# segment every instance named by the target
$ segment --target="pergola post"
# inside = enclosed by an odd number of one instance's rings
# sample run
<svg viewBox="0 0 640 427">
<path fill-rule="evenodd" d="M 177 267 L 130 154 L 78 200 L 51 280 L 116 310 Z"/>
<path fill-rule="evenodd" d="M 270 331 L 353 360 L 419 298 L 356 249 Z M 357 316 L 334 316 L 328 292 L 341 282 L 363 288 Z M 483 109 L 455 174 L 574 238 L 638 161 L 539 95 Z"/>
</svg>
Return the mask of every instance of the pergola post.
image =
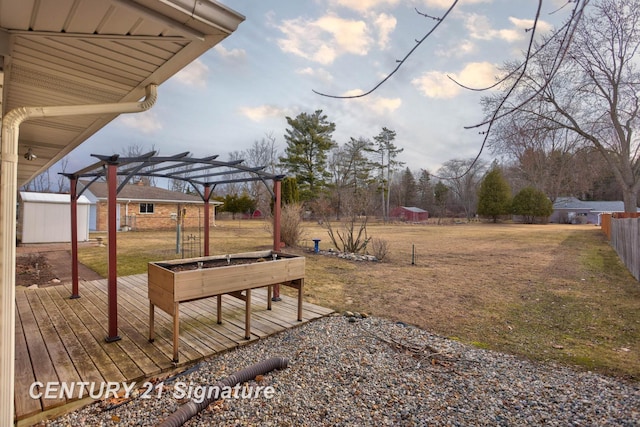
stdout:
<svg viewBox="0 0 640 427">
<path fill-rule="evenodd" d="M 210 255 L 209 241 L 210 237 L 210 206 L 209 201 L 211 192 L 211 188 L 210 184 L 205 184 L 204 189 L 204 255 L 205 257 Z"/>
<path fill-rule="evenodd" d="M 109 163 L 107 167 L 108 205 L 108 335 L 105 341 L 112 342 L 122 339 L 118 336 L 117 315 L 117 248 L 116 244 L 117 236 L 117 164 Z"/>
<path fill-rule="evenodd" d="M 273 252 L 280 252 L 281 248 L 281 183 L 281 179 L 274 179 L 274 222 L 273 227 L 274 233 Z M 280 301 L 279 292 L 279 284 L 274 285 L 272 301 Z"/>
<path fill-rule="evenodd" d="M 78 249 L 78 237 L 77 206 L 77 202 L 78 198 L 77 193 L 77 178 L 73 176 L 70 180 L 70 191 L 71 223 L 71 243 L 72 265 L 72 294 L 69 299 L 76 299 L 80 297 L 79 294 Z"/>
</svg>

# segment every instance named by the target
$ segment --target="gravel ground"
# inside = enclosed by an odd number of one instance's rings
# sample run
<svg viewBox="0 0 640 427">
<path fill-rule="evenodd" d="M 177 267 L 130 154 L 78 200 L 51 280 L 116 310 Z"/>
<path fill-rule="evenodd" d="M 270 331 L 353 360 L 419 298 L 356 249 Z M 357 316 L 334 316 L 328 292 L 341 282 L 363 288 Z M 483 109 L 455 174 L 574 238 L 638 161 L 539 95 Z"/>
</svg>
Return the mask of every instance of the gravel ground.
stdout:
<svg viewBox="0 0 640 427">
<path fill-rule="evenodd" d="M 188 426 L 331 426 L 509 426 L 532 425 L 568 426 L 640 426 L 640 384 L 630 384 L 613 378 L 554 365 L 534 363 L 512 356 L 463 345 L 414 327 L 377 318 L 350 318 L 332 315 L 204 361 L 187 371 L 165 380 L 162 389 L 156 387 L 151 398 L 137 397 L 128 401 L 115 403 L 111 400 L 104 400 L 45 424 L 49 426 L 152 426 L 163 420 L 188 400 L 181 396 L 188 390 L 196 390 L 215 383 L 239 370 L 269 358 L 279 356 L 289 358 L 287 369 L 273 371 L 243 385 L 242 391 L 255 393 L 258 386 L 274 388 L 272 398 L 260 393 L 258 398 L 227 398 L 218 400 L 183 425 Z"/>
</svg>

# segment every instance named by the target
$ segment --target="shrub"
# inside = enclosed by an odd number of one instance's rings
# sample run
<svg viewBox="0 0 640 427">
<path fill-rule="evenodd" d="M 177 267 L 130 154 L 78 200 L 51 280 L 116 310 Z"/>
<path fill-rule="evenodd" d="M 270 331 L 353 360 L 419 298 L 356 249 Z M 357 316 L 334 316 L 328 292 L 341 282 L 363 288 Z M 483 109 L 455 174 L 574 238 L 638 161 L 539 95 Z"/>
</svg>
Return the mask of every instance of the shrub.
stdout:
<svg viewBox="0 0 640 427">
<path fill-rule="evenodd" d="M 282 207 L 281 216 L 281 241 L 285 243 L 288 246 L 297 246 L 301 238 L 303 232 L 302 221 L 303 208 L 301 204 L 293 203 L 295 204 L 287 204 Z"/>
<path fill-rule="evenodd" d="M 380 262 L 388 255 L 389 247 L 388 241 L 383 239 L 377 238 L 372 238 L 370 242 L 371 249 L 372 251 L 372 255 L 376 257 Z"/>
</svg>

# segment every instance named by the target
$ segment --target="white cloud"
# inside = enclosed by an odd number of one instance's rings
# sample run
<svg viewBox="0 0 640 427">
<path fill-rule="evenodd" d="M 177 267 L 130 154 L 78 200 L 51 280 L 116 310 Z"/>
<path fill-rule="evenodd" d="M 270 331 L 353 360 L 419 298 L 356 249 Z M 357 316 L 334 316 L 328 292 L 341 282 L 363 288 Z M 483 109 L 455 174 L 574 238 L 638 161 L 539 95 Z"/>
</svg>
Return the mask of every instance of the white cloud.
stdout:
<svg viewBox="0 0 640 427">
<path fill-rule="evenodd" d="M 297 74 L 310 76 L 319 80 L 323 82 L 330 82 L 334 80 L 332 74 L 325 69 L 321 68 L 306 67 L 306 68 L 297 69 L 296 72 Z"/>
<path fill-rule="evenodd" d="M 279 28 L 286 36 L 278 41 L 278 45 L 283 51 L 326 65 L 331 64 L 338 56 L 346 53 L 360 55 L 366 55 L 372 42 L 365 22 L 361 20 L 348 20 L 329 14 L 312 21 L 299 18 L 283 21 Z"/>
<path fill-rule="evenodd" d="M 534 20 L 532 19 L 521 19 L 513 17 L 509 17 L 510 22 L 517 28 L 524 30 L 533 28 Z M 539 32 L 546 32 L 552 30 L 553 26 L 545 21 L 539 20 L 538 19 L 536 31 Z"/>
<path fill-rule="evenodd" d="M 430 7 L 441 9 L 449 9 L 452 4 L 452 0 L 423 0 L 425 6 Z M 461 0 L 458 6 L 483 3 L 492 3 L 493 0 Z"/>
<path fill-rule="evenodd" d="M 163 128 L 161 121 L 153 111 L 147 111 L 140 113 L 124 114 L 120 115 L 118 119 L 120 123 L 127 127 L 135 129 L 145 134 L 150 134 L 160 130 Z"/>
<path fill-rule="evenodd" d="M 476 62 L 467 64 L 459 73 L 446 73 L 435 71 L 428 72 L 417 78 L 412 80 L 412 84 L 426 97 L 440 99 L 450 99 L 455 97 L 465 90 L 451 80 L 448 76 L 467 87 L 480 88 L 489 86 L 495 83 L 498 73 L 497 69 L 494 65 L 487 62 Z"/>
<path fill-rule="evenodd" d="M 469 14 L 466 19 L 465 25 L 469 32 L 471 37 L 476 39 L 485 40 L 502 39 L 506 41 L 511 42 L 523 39 L 525 35 L 524 29 L 493 29 L 490 22 L 486 16 L 477 14 Z"/>
<path fill-rule="evenodd" d="M 246 51 L 243 49 L 236 49 L 228 50 L 224 47 L 219 44 L 214 47 L 214 49 L 219 55 L 225 59 L 235 61 L 243 61 L 246 57 Z"/>
<path fill-rule="evenodd" d="M 209 69 L 200 59 L 196 59 L 176 74 L 175 73 L 174 79 L 180 83 L 189 86 L 197 87 L 201 88 L 206 87 L 206 81 Z"/>
<path fill-rule="evenodd" d="M 360 12 L 364 13 L 374 9 L 383 8 L 388 6 L 392 7 L 398 4 L 400 0 L 330 0 L 329 5 L 340 6 Z"/>
<path fill-rule="evenodd" d="M 401 106 L 402 102 L 401 98 L 386 98 L 373 95 L 369 95 L 365 97 L 350 99 L 349 102 L 356 102 L 367 109 L 371 112 L 380 115 L 390 114 L 396 110 Z M 360 89 L 353 89 L 342 94 L 342 96 L 352 96 L 359 95 L 364 92 Z"/>
<path fill-rule="evenodd" d="M 397 21 L 394 16 L 382 13 L 375 19 L 374 24 L 378 30 L 378 45 L 381 49 L 385 49 L 388 45 L 390 37 L 389 37 L 396 27 Z"/>
<path fill-rule="evenodd" d="M 501 39 L 510 43 L 512 43 L 529 37 L 525 30 L 532 29 L 534 21 L 531 19 L 521 19 L 509 16 L 509 20 L 514 28 L 494 29 L 487 16 L 476 14 L 469 14 L 465 21 L 465 25 L 472 38 L 483 40 Z M 552 29 L 551 25 L 539 19 L 537 26 L 537 31 L 542 33 Z"/>
<path fill-rule="evenodd" d="M 277 117 L 283 117 L 286 115 L 284 110 L 278 107 L 271 105 L 263 105 L 255 107 L 240 107 L 239 112 L 254 122 L 260 122 L 266 118 Z"/>
<path fill-rule="evenodd" d="M 446 58 L 457 57 L 461 57 L 473 53 L 476 49 L 476 44 L 469 40 L 460 40 L 456 45 L 445 48 L 440 49 L 435 52 L 437 56 Z"/>
</svg>

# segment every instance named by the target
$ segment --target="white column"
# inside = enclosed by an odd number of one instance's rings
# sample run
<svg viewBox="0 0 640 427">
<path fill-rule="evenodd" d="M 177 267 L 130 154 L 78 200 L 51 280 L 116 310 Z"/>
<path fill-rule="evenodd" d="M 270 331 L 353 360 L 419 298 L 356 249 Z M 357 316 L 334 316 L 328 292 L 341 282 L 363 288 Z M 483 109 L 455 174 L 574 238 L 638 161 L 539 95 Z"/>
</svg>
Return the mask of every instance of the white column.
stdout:
<svg viewBox="0 0 640 427">
<path fill-rule="evenodd" d="M 1 149 L 0 180 L 0 397 L 0 425 L 13 426 L 14 418 L 14 384 L 15 334 L 15 261 L 17 174 L 17 144 L 13 144 L 11 138 L 3 138 L 2 120 L 0 120 L 0 145 Z M 0 119 L 2 119 L 4 111 L 2 104 L 4 80 L 4 72 L 0 69 Z"/>
</svg>

